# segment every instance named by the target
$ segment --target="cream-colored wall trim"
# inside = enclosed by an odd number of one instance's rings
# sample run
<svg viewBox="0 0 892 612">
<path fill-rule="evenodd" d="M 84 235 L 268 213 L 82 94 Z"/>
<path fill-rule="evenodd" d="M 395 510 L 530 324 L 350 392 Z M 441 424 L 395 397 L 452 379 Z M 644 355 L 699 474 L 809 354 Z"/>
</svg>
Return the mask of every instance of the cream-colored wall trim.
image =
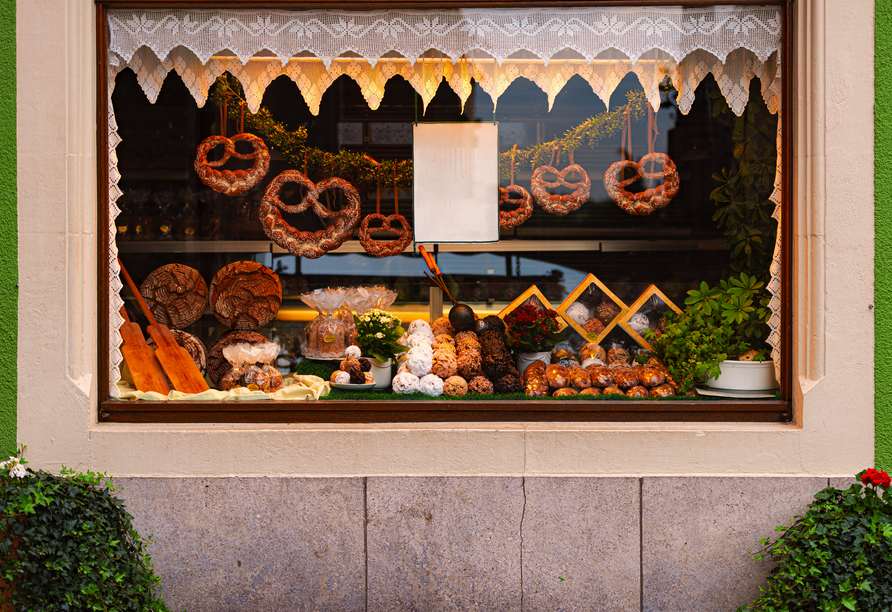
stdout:
<svg viewBox="0 0 892 612">
<path fill-rule="evenodd" d="M 94 10 L 92 0 L 18 0 L 18 159 L 20 272 L 18 437 L 28 445 L 31 464 L 56 470 L 62 465 L 126 476 L 555 475 L 848 475 L 870 464 L 873 458 L 873 322 L 870 309 L 873 293 L 873 3 L 869 0 L 813 0 L 798 2 L 795 131 L 797 180 L 795 333 L 798 349 L 794 360 L 797 422 L 793 425 L 725 424 L 457 424 L 373 426 L 147 426 L 96 423 L 96 291 Z"/>
</svg>

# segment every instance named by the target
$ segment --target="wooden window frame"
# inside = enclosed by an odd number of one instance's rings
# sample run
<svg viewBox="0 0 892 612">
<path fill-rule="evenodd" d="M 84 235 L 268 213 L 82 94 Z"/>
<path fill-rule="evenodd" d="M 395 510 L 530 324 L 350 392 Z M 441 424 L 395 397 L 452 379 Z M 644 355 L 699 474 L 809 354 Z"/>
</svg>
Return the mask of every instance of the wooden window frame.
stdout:
<svg viewBox="0 0 892 612">
<path fill-rule="evenodd" d="M 794 206 L 792 100 L 793 96 L 794 0 L 635 0 L 589 1 L 567 0 L 547 3 L 551 7 L 565 7 L 667 5 L 701 6 L 716 5 L 778 5 L 783 12 L 782 73 L 782 163 L 781 358 L 780 399 L 735 401 L 537 399 L 526 401 L 485 400 L 369 401 L 354 400 L 199 402 L 142 402 L 100 398 L 98 420 L 102 422 L 146 423 L 345 423 L 496 422 L 766 422 L 785 423 L 793 421 L 792 395 Z M 473 0 L 420 2 L 403 0 L 384 2 L 377 0 L 286 2 L 251 0 L 193 0 L 189 2 L 174 0 L 96 0 L 97 92 L 98 228 L 107 228 L 109 202 L 107 146 L 108 125 L 106 8 L 245 8 L 256 6 L 302 10 L 321 8 L 365 9 L 404 8 L 518 8 L 542 6 L 542 1 Z M 109 387 L 109 334 L 108 307 L 99 307 L 98 386 L 104 397 Z M 108 304 L 108 241 L 104 232 L 99 240 L 98 273 L 99 304 Z"/>
</svg>

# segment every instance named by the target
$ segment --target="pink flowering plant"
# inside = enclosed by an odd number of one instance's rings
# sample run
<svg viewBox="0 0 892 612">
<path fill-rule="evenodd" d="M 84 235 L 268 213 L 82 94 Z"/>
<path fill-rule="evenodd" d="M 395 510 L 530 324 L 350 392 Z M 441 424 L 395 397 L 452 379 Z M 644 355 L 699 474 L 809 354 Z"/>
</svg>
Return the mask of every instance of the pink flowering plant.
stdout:
<svg viewBox="0 0 892 612">
<path fill-rule="evenodd" d="M 382 362 L 394 358 L 397 353 L 407 351 L 408 347 L 401 345 L 396 341 L 406 332 L 401 326 L 401 319 L 379 309 L 372 309 L 360 315 L 354 315 L 354 321 L 357 331 L 356 342 L 361 348 L 363 355 L 375 358 Z"/>
<path fill-rule="evenodd" d="M 760 540 L 764 548 L 753 556 L 756 561 L 770 560 L 776 564 L 768 573 L 768 585 L 754 602 L 737 610 L 748 611 L 778 612 L 782 610 L 821 611 L 858 611 L 871 612 L 892 609 L 892 493 L 889 474 L 884 470 L 870 468 L 856 474 L 855 483 L 845 490 L 828 487 L 817 493 L 803 516 L 797 516 L 790 526 L 776 528 L 782 534 L 775 540 L 768 538 Z"/>
<path fill-rule="evenodd" d="M 550 351 L 556 344 L 564 339 L 559 332 L 558 315 L 553 309 L 542 309 L 530 304 L 524 304 L 507 314 L 504 318 L 507 330 L 508 343 L 515 352 L 524 353 Z"/>
</svg>

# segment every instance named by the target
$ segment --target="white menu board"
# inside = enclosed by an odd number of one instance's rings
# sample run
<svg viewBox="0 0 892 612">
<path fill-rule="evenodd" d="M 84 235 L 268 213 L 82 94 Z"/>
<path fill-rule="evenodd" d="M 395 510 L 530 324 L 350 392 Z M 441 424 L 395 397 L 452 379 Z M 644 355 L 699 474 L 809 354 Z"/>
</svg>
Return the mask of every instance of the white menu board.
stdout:
<svg viewBox="0 0 892 612">
<path fill-rule="evenodd" d="M 499 242 L 498 204 L 499 200 L 498 139 L 498 125 L 494 123 L 419 123 L 414 125 L 413 137 L 414 155 L 413 167 L 414 181 L 413 191 L 414 233 L 416 243 L 474 243 Z"/>
</svg>

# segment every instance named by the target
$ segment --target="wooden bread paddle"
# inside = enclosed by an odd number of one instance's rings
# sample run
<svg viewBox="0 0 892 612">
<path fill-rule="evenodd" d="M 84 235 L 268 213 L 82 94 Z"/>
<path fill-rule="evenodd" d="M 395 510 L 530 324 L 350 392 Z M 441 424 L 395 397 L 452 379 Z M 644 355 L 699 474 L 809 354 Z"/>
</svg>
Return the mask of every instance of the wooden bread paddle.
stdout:
<svg viewBox="0 0 892 612">
<path fill-rule="evenodd" d="M 125 322 L 121 327 L 120 332 L 124 343 L 120 349 L 132 375 L 134 383 L 137 389 L 144 392 L 152 391 L 166 395 L 171 391 L 170 387 L 160 364 L 153 349 L 148 346 L 139 325 L 130 321 L 123 306 L 121 312 Z"/>
<path fill-rule="evenodd" d="M 185 393 L 200 393 L 210 388 L 187 350 L 177 344 L 168 327 L 157 322 L 119 258 L 122 275 L 135 297 L 142 311 L 151 324 L 146 329 L 156 345 L 155 356 L 175 389 Z"/>
</svg>

